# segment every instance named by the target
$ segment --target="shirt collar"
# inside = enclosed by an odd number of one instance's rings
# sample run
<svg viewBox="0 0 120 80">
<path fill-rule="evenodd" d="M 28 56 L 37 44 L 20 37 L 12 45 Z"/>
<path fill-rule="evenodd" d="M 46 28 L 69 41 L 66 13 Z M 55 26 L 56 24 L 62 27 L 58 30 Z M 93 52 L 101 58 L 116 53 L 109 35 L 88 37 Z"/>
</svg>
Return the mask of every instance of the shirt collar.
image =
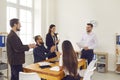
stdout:
<svg viewBox="0 0 120 80">
<path fill-rule="evenodd" d="M 87 35 L 91 35 L 94 33 L 92 32 L 88 33 L 90 34 L 87 33 Z"/>
<path fill-rule="evenodd" d="M 36 46 L 43 46 L 45 44 L 36 44 Z"/>
</svg>

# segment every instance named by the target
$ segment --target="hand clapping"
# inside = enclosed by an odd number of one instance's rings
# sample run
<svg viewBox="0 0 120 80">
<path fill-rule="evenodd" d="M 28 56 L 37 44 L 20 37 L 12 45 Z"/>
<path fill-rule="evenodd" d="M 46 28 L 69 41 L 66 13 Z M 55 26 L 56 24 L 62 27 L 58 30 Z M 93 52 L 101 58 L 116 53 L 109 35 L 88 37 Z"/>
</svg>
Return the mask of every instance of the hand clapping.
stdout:
<svg viewBox="0 0 120 80">
<path fill-rule="evenodd" d="M 51 53 L 55 52 L 56 47 L 54 46 L 52 46 L 50 50 Z"/>
<path fill-rule="evenodd" d="M 37 46 L 34 44 L 29 44 L 29 46 L 28 44 L 29 48 L 35 48 Z"/>
</svg>

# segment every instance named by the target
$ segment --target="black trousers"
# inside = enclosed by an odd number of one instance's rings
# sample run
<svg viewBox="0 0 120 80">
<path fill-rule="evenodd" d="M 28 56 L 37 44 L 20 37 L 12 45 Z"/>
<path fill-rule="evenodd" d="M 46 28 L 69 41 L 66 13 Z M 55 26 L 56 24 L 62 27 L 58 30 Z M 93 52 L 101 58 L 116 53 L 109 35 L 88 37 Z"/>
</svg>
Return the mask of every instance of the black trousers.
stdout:
<svg viewBox="0 0 120 80">
<path fill-rule="evenodd" d="M 94 53 L 92 49 L 86 50 L 83 49 L 81 52 L 81 58 L 86 59 L 88 63 L 88 66 L 89 64 L 92 60 L 94 56 Z"/>
<path fill-rule="evenodd" d="M 19 72 L 23 71 L 22 65 L 10 65 L 11 69 L 11 80 L 19 80 Z"/>
</svg>

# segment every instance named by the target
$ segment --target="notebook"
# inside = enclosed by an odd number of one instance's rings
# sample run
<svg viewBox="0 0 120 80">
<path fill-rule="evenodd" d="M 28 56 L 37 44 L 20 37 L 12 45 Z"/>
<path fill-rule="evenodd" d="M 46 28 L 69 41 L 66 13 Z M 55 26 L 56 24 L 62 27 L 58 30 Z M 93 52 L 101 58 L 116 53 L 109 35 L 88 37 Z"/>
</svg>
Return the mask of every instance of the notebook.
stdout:
<svg viewBox="0 0 120 80">
<path fill-rule="evenodd" d="M 41 66 L 50 65 L 52 64 L 48 62 L 39 62 L 38 64 Z"/>
<path fill-rule="evenodd" d="M 55 66 L 51 68 L 50 69 L 50 70 L 55 71 L 60 71 L 60 67 L 59 66 Z"/>
</svg>

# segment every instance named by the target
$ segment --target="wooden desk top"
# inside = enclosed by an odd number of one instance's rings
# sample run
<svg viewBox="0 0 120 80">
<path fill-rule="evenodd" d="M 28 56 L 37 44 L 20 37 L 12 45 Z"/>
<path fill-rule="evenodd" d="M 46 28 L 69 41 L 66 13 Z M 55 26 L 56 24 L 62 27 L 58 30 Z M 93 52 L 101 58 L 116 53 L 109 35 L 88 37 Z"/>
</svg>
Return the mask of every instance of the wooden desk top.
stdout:
<svg viewBox="0 0 120 80">
<path fill-rule="evenodd" d="M 24 71 L 27 72 L 27 71 L 30 72 L 35 72 L 48 75 L 55 76 L 61 76 L 59 75 L 64 74 L 63 70 L 59 71 L 53 71 L 49 69 L 51 68 L 46 68 L 42 69 L 38 66 L 41 66 L 37 63 L 36 63 L 29 65 L 25 67 L 24 66 Z M 85 64 L 85 60 L 83 58 L 82 60 L 78 60 L 79 64 L 78 66 L 81 66 Z M 54 62 L 56 63 L 51 63 L 50 67 L 51 65 L 51 67 L 55 66 L 59 66 L 59 62 Z M 57 58 L 53 58 L 45 61 L 48 61 L 46 62 L 53 61 Z"/>
</svg>

